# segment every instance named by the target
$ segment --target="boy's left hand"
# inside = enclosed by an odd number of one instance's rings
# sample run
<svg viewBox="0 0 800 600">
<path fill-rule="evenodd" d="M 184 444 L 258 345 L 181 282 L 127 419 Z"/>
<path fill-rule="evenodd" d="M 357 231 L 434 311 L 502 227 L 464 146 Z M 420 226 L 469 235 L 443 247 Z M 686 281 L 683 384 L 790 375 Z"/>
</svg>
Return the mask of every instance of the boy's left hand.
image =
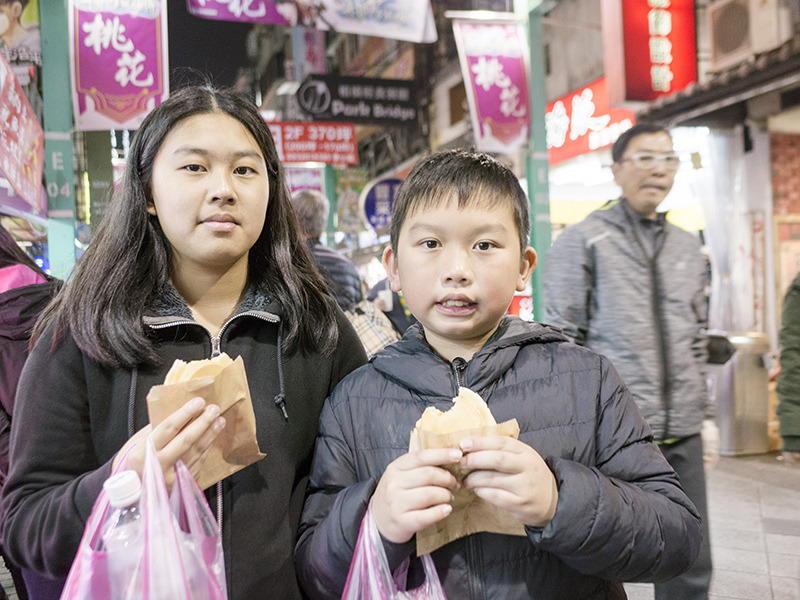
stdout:
<svg viewBox="0 0 800 600">
<path fill-rule="evenodd" d="M 558 490 L 554 476 L 542 458 L 533 448 L 513 438 L 496 436 L 468 438 L 461 441 L 461 448 L 464 454 L 459 466 L 472 471 L 463 481 L 464 487 L 472 490 L 481 498 L 509 512 L 527 526 L 544 527 L 551 521 L 554 515 L 558 498 Z"/>
</svg>

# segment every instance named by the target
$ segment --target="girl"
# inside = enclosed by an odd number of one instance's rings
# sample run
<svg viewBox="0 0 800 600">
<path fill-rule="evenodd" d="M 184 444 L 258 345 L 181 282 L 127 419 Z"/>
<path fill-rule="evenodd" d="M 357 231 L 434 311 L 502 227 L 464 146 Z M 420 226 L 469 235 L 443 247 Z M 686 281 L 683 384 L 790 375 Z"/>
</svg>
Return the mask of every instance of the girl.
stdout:
<svg viewBox="0 0 800 600">
<path fill-rule="evenodd" d="M 12 431 L 11 470 L 4 492 L 3 538 L 10 556 L 26 567 L 59 578 L 67 574 L 94 501 L 120 456 L 127 454 L 125 467 L 142 472 L 145 436 L 151 433 L 165 475 L 180 458 L 196 473 L 210 444 L 225 424 L 216 407 L 195 398 L 153 430 L 147 423 L 146 395 L 151 386 L 162 383 L 172 361 L 207 358 L 224 352 L 244 359 L 256 416 L 258 443 L 266 458 L 225 479 L 206 493 L 222 527 L 229 595 L 233 599 L 263 598 L 267 589 L 274 598 L 300 598 L 291 557 L 322 403 L 342 377 L 366 361 L 362 345 L 330 297 L 298 232 L 276 149 L 267 125 L 247 97 L 203 85 L 176 91 L 145 119 L 132 144 L 125 174 L 97 236 L 76 267 L 72 279 L 37 325 L 38 340 L 22 375 Z"/>
</svg>

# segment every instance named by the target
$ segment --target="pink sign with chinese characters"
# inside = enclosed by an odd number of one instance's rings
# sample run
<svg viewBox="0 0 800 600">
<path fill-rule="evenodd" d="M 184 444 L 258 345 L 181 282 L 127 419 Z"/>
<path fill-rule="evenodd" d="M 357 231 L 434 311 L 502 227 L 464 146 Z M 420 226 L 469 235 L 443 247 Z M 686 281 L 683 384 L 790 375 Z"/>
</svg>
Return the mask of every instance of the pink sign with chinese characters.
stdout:
<svg viewBox="0 0 800 600">
<path fill-rule="evenodd" d="M 507 22 L 473 22 L 455 19 L 453 24 L 456 41 L 469 104 L 476 147 L 480 150 L 494 152 L 511 152 L 524 146 L 528 143 L 530 120 L 528 81 L 528 51 L 523 28 L 520 24 Z"/>
<path fill-rule="evenodd" d="M 4 56 L 0 53 L 0 169 L 14 190 L 32 208 L 31 213 L 40 213 L 43 209 L 42 178 L 44 137 L 43 131 L 11 67 Z"/>
<path fill-rule="evenodd" d="M 136 129 L 148 112 L 168 96 L 168 67 L 166 13 L 166 0 L 70 0 L 69 13 L 70 49 L 74 121 L 77 130 Z"/>
</svg>

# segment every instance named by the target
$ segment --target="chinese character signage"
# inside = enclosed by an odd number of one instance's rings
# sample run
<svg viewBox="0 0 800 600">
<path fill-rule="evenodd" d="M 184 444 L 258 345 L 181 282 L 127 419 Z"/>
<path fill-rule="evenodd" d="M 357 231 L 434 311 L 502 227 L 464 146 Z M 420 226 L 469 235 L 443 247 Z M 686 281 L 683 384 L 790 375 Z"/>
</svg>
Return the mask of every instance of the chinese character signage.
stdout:
<svg viewBox="0 0 800 600">
<path fill-rule="evenodd" d="M 168 96 L 167 9 L 165 0 L 70 0 L 69 13 L 70 51 L 74 121 L 78 130 L 136 129 L 149 111 Z"/>
<path fill-rule="evenodd" d="M 44 138 L 43 131 L 8 61 L 0 53 L 0 170 L 16 193 L 27 205 L 25 212 L 36 214 L 42 213 L 45 209 L 42 191 L 43 150 Z M 9 193 L 9 201 L 14 197 Z"/>
<path fill-rule="evenodd" d="M 589 85 L 573 92 L 549 104 L 545 116 L 549 162 L 553 164 L 584 153 L 612 145 L 621 134 L 635 124 L 635 114 L 632 110 L 610 108 L 606 78 L 602 78 Z"/>
<path fill-rule="evenodd" d="M 523 27 L 517 23 L 490 21 L 470 21 L 457 19 L 452 22 L 468 99 L 476 149 L 492 152 L 510 152 L 525 146 L 528 142 L 530 121 L 528 83 L 528 51 Z"/>
<path fill-rule="evenodd" d="M 697 71 L 694 0 L 622 0 L 622 27 L 624 40 L 625 86 L 627 100 L 649 101 L 681 90 L 697 80 Z"/>
<path fill-rule="evenodd" d="M 302 109 L 316 120 L 343 120 L 356 123 L 369 124 L 394 124 L 401 125 L 416 120 L 417 114 L 415 90 L 413 81 L 394 79 L 383 79 L 321 75 L 309 75 L 301 85 L 297 92 L 297 99 Z"/>
<path fill-rule="evenodd" d="M 314 190 L 325 193 L 325 178 L 324 167 L 286 166 L 284 170 L 288 187 L 291 194 L 304 190 Z"/>
<path fill-rule="evenodd" d="M 319 162 L 338 165 L 358 165 L 357 143 L 354 124 L 350 123 L 285 122 L 268 123 L 276 145 L 278 155 L 281 161 L 286 163 L 307 162 Z"/>
<path fill-rule="evenodd" d="M 366 220 L 378 235 L 384 235 L 389 232 L 391 224 L 392 205 L 398 189 L 403 180 L 397 178 L 389 177 L 376 180 L 367 185 L 361 196 L 361 202 Z"/>
<path fill-rule="evenodd" d="M 186 0 L 188 13 L 207 19 L 292 25 L 300 25 L 339 32 L 426 43 L 435 42 L 437 37 L 430 0 L 214 0 Z"/>
</svg>

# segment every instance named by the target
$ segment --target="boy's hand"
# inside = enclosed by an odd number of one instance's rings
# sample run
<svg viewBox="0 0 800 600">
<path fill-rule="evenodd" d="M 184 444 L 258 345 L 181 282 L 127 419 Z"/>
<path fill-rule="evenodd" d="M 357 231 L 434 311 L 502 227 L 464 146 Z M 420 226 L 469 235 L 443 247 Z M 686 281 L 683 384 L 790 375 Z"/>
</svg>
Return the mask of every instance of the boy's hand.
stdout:
<svg viewBox="0 0 800 600">
<path fill-rule="evenodd" d="M 405 454 L 389 464 L 379 482 L 371 501 L 372 515 L 378 530 L 384 538 L 393 543 L 404 543 L 411 539 L 416 532 L 446 517 L 452 510 L 453 490 L 458 489 L 457 479 L 440 465 L 457 464 L 462 457 L 462 452 L 456 449 L 428 449 Z"/>
<path fill-rule="evenodd" d="M 481 498 L 509 512 L 527 526 L 544 527 L 551 521 L 554 515 L 558 498 L 558 491 L 554 475 L 537 452 L 524 443 L 511 437 L 470 437 L 460 442 L 464 455 L 459 466 L 472 471 L 463 481 L 464 487 L 472 490 Z"/>
</svg>

